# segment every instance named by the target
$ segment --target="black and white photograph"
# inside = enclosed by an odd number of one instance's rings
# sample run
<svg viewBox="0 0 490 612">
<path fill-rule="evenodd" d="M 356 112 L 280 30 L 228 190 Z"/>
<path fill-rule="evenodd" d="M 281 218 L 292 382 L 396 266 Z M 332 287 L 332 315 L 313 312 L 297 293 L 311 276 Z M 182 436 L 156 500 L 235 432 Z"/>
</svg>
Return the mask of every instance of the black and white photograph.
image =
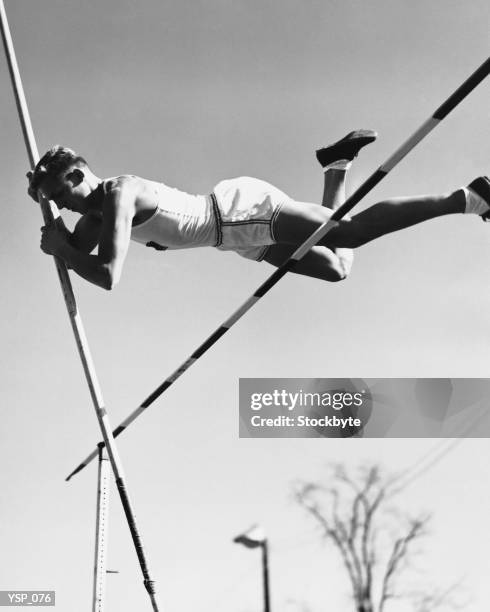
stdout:
<svg viewBox="0 0 490 612">
<path fill-rule="evenodd" d="M 0 483 L 0 608 L 49 607 L 71 612 L 489 612 L 488 580 L 490 425 L 490 78 L 488 0 L 99 0 L 0 0 L 2 47 L 0 63 L 1 187 L 3 205 L 0 244 L 2 265 Z"/>
</svg>

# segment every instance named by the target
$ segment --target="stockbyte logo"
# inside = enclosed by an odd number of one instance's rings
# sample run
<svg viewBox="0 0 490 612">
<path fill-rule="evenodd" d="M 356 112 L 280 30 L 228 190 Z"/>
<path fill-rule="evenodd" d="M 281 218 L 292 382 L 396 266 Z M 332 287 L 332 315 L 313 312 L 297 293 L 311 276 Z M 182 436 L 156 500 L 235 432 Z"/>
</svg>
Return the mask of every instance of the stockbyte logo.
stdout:
<svg viewBox="0 0 490 612">
<path fill-rule="evenodd" d="M 240 437 L 315 437 L 344 438 L 362 435 L 363 428 L 369 419 L 372 409 L 372 398 L 368 386 L 360 379 L 240 379 Z"/>
</svg>

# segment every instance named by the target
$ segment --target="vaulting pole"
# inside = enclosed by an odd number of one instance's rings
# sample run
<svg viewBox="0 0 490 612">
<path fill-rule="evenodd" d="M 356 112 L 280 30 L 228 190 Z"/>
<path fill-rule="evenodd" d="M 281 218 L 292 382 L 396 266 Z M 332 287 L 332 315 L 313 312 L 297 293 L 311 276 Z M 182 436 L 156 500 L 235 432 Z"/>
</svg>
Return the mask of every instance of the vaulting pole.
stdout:
<svg viewBox="0 0 490 612">
<path fill-rule="evenodd" d="M 154 612 L 158 612 L 154 583 L 150 577 L 145 555 L 127 491 L 124 474 L 111 429 L 86 337 L 66 266 L 62 260 L 55 257 L 55 263 L 71 324 L 105 445 L 107 449 L 112 468 L 143 575 L 145 587 L 150 597 Z M 3 0 L 0 0 L 0 21 L 2 36 L 18 112 L 31 169 L 34 170 L 39 157 L 16 57 Z M 60 215 L 55 204 L 46 200 L 39 194 L 41 208 L 45 224 L 52 224 Z"/>
<path fill-rule="evenodd" d="M 267 279 L 250 297 L 197 348 L 187 360 L 183 363 L 132 412 L 113 432 L 114 438 L 119 435 L 210 348 L 288 272 L 293 269 L 297 262 L 320 240 L 332 229 L 338 225 L 338 221 L 348 213 L 362 199 L 426 136 L 466 97 L 487 77 L 490 71 L 490 57 L 427 119 L 415 133 L 396 150 L 390 158 L 381 166 L 347 199 L 343 205 L 334 212 L 329 221 L 321 226 L 294 252 L 292 256 Z M 97 448 L 68 475 L 67 480 L 78 473 L 97 456 Z"/>
</svg>

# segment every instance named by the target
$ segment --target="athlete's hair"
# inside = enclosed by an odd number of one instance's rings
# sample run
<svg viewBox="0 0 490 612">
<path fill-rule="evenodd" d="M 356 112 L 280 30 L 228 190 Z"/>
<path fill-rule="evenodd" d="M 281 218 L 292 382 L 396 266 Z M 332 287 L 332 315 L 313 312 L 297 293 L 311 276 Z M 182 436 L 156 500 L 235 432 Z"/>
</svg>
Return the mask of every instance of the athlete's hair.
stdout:
<svg viewBox="0 0 490 612">
<path fill-rule="evenodd" d="M 37 164 L 33 173 L 30 183 L 31 189 L 36 191 L 44 179 L 48 177 L 54 178 L 61 175 L 72 166 L 82 168 L 88 166 L 86 160 L 71 149 L 56 144 L 43 155 Z"/>
</svg>

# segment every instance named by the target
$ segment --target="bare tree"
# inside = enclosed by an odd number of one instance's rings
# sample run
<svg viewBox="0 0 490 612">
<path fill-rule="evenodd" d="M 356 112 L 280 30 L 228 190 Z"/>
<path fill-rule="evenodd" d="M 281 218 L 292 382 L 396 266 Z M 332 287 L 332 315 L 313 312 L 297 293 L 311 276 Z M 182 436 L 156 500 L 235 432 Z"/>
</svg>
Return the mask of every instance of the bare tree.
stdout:
<svg viewBox="0 0 490 612">
<path fill-rule="evenodd" d="M 429 516 L 404 517 L 390 505 L 397 492 L 394 479 L 383 478 L 378 467 L 361 469 L 354 479 L 340 466 L 333 466 L 330 480 L 331 485 L 326 487 L 315 483 L 300 483 L 295 489 L 295 499 L 314 519 L 321 528 L 323 537 L 333 542 L 340 555 L 350 581 L 356 612 L 388 612 L 389 602 L 395 598 L 410 597 L 415 612 L 432 612 L 450 604 L 452 609 L 456 609 L 450 597 L 453 588 L 436 593 L 404 593 L 399 587 L 399 578 L 416 552 L 415 544 L 425 534 Z"/>
</svg>

